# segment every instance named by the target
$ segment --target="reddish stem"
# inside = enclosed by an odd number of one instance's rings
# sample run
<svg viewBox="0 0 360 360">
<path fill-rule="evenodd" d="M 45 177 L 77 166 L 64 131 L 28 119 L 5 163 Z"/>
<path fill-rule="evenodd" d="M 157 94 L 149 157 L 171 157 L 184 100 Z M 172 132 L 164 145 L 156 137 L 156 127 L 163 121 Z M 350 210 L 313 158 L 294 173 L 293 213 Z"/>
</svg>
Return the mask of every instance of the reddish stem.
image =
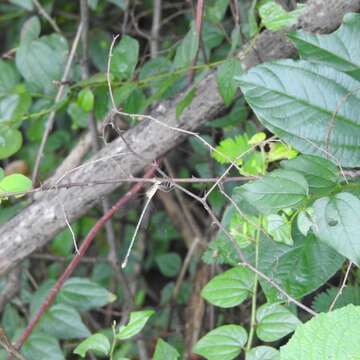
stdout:
<svg viewBox="0 0 360 360">
<path fill-rule="evenodd" d="M 144 184 L 145 183 L 137 183 L 122 197 L 118 201 L 113 207 L 100 218 L 90 231 L 82 243 L 79 249 L 79 253 L 75 255 L 63 273 L 54 285 L 36 313 L 23 332 L 21 336 L 15 344 L 15 347 L 18 351 L 30 335 L 44 313 L 53 302 L 60 289 L 64 283 L 72 273 L 91 244 L 95 236 L 108 220 L 109 221 L 114 214 L 116 212 L 129 202 L 130 199 L 140 191 Z M 150 167 L 145 174 L 143 178 L 149 178 L 153 176 L 157 166 L 157 165 Z M 13 359 L 12 358 L 11 354 L 8 359 L 9 360 Z"/>
</svg>

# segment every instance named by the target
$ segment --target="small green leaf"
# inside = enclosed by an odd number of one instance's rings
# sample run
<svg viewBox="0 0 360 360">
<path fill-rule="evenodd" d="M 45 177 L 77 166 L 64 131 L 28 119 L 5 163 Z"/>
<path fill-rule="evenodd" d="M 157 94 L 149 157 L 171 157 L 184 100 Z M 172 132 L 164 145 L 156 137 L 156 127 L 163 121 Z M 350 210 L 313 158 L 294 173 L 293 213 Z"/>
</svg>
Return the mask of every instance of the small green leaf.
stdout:
<svg viewBox="0 0 360 360">
<path fill-rule="evenodd" d="M 217 74 L 217 83 L 219 91 L 224 101 L 225 105 L 230 105 L 234 99 L 237 91 L 237 83 L 234 77 L 242 73 L 242 68 L 240 60 L 236 58 L 232 58 L 227 60 L 218 67 Z"/>
<path fill-rule="evenodd" d="M 267 154 L 268 162 L 272 162 L 284 159 L 291 159 L 296 157 L 298 153 L 297 151 L 290 146 L 282 143 L 271 143 L 270 146 L 270 150 Z"/>
<path fill-rule="evenodd" d="M 287 219 L 285 215 L 269 214 L 266 219 L 267 221 L 267 231 L 274 241 L 285 244 L 289 245 L 293 245 L 293 241 L 291 233 L 291 222 Z"/>
<path fill-rule="evenodd" d="M 0 126 L 0 160 L 5 159 L 9 157 L 15 153 L 21 148 L 23 139 L 22 140 L 22 135 L 20 131 L 19 130 L 3 126 Z"/>
<path fill-rule="evenodd" d="M 23 25 L 21 30 L 20 39 L 22 44 L 28 43 L 38 38 L 40 34 L 41 30 L 40 20 L 37 16 L 33 16 L 27 20 Z"/>
<path fill-rule="evenodd" d="M 2 192 L 6 193 L 7 192 L 25 192 L 31 189 L 32 187 L 32 181 L 28 178 L 25 176 L 21 174 L 11 174 L 13 175 L 5 176 L 0 182 L 0 196 Z"/>
<path fill-rule="evenodd" d="M 256 329 L 256 333 L 259 338 L 263 341 L 268 342 L 272 342 L 280 339 L 295 330 L 298 325 L 301 324 L 300 320 L 289 310 L 283 306 L 278 304 L 264 304 L 257 309 L 256 316 L 257 325 Z"/>
<path fill-rule="evenodd" d="M 158 339 L 155 350 L 152 360 L 175 360 L 179 359 L 180 355 L 176 349 L 161 339 Z"/>
<path fill-rule="evenodd" d="M 83 89 L 79 92 L 77 100 L 78 105 L 86 112 L 89 112 L 93 110 L 94 102 L 94 95 L 90 88 L 86 88 L 84 89 Z"/>
<path fill-rule="evenodd" d="M 258 132 L 252 136 L 248 142 L 250 145 L 255 146 L 260 145 L 266 138 L 266 134 L 263 132 Z"/>
<path fill-rule="evenodd" d="M 123 80 L 130 79 L 132 76 L 136 67 L 138 61 L 139 51 L 139 44 L 137 40 L 129 36 L 124 35 L 118 45 L 114 48 L 112 56 L 111 69 L 111 73 L 115 75 L 118 78 Z"/>
<path fill-rule="evenodd" d="M 313 208 L 308 208 L 305 210 L 300 212 L 297 218 L 297 225 L 300 232 L 306 237 L 308 233 L 312 226 L 314 225 L 313 216 L 314 213 Z"/>
<path fill-rule="evenodd" d="M 242 326 L 236 325 L 223 325 L 211 331 L 197 342 L 193 350 L 193 352 L 204 357 L 208 360 L 231 360 L 236 358 L 240 353 L 247 340 L 247 332 Z"/>
<path fill-rule="evenodd" d="M 259 346 L 252 348 L 248 353 L 247 351 L 246 356 L 245 360 L 280 360 L 280 352 L 274 348 L 267 346 Z"/>
<path fill-rule="evenodd" d="M 309 360 L 332 359 L 352 359 L 356 360 L 359 359 L 360 349 L 360 306 L 349 305 L 345 307 L 331 312 L 319 314 L 306 323 L 298 326 L 294 334 L 288 343 L 280 348 L 281 360 Z"/>
<path fill-rule="evenodd" d="M 92 335 L 83 341 L 74 349 L 73 353 L 80 355 L 83 359 L 85 357 L 87 352 L 90 351 L 94 351 L 102 353 L 100 354 L 108 355 L 110 350 L 110 343 L 108 339 L 105 335 L 98 333 Z"/>
<path fill-rule="evenodd" d="M 94 308 L 101 307 L 109 303 L 113 302 L 116 298 L 116 296 L 102 287 L 86 278 L 73 277 L 66 281 L 59 293 L 57 300 L 72 306 L 81 311 L 85 311 Z"/>
<path fill-rule="evenodd" d="M 250 148 L 247 135 L 240 135 L 234 138 L 228 138 L 221 141 L 219 145 L 215 149 L 217 150 L 212 152 L 211 156 L 217 161 L 222 164 L 226 164 L 232 162 L 230 161 L 235 161 L 238 165 L 242 164 L 243 160 L 242 158 L 247 154 Z"/>
<path fill-rule="evenodd" d="M 196 95 L 196 93 L 197 89 L 194 87 L 176 104 L 176 118 L 178 119 L 186 108 L 191 105 L 193 99 Z"/>
<path fill-rule="evenodd" d="M 82 107 L 77 103 L 79 102 L 71 102 L 67 108 L 67 112 L 70 116 L 72 121 L 72 127 L 73 129 L 82 128 L 87 128 L 88 126 L 88 113 L 84 111 Z"/>
<path fill-rule="evenodd" d="M 195 58 L 198 48 L 198 39 L 195 28 L 192 26 L 191 28 L 180 44 L 176 51 L 175 59 L 173 64 L 175 69 L 180 68 L 187 67 L 191 65 L 194 58 Z"/>
<path fill-rule="evenodd" d="M 128 324 L 120 327 L 118 332 L 115 337 L 119 340 L 125 340 L 130 338 L 138 334 L 144 327 L 149 318 L 155 313 L 153 310 L 146 310 L 144 311 L 131 312 L 130 315 L 130 319 Z"/>
<path fill-rule="evenodd" d="M 241 195 L 249 202 L 261 212 L 265 214 L 273 213 L 285 208 L 294 208 L 301 204 L 308 197 L 308 185 L 305 179 L 301 174 L 294 171 L 282 170 L 276 170 L 261 179 L 245 184 L 240 188 L 244 190 Z"/>
<path fill-rule="evenodd" d="M 306 7 L 302 4 L 298 4 L 297 9 L 290 12 L 285 11 L 282 6 L 274 1 L 268 1 L 259 8 L 259 13 L 262 20 L 263 25 L 268 29 L 272 31 L 277 31 L 289 27 L 295 23 Z"/>
<path fill-rule="evenodd" d="M 247 268 L 239 266 L 231 269 L 211 279 L 201 292 L 202 297 L 212 304 L 219 307 L 228 308 L 236 306 L 240 304 L 245 300 L 246 300 L 251 293 L 254 282 L 254 274 Z"/>
<path fill-rule="evenodd" d="M 313 230 L 318 238 L 327 244 L 341 254 L 346 257 L 358 266 L 360 265 L 360 244 L 358 240 L 358 235 L 360 232 L 360 200 L 350 193 L 342 192 L 330 197 L 325 197 L 318 200 L 313 204 L 315 223 Z"/>
<path fill-rule="evenodd" d="M 180 256 L 176 253 L 168 253 L 157 256 L 155 260 L 160 270 L 163 275 L 169 277 L 173 277 L 177 275 L 180 270 L 181 264 L 181 260 Z"/>
<path fill-rule="evenodd" d="M 88 328 L 84 325 L 78 312 L 73 308 L 67 305 L 63 304 L 55 304 L 46 312 L 42 318 L 39 326 L 41 327 L 42 331 L 59 339 L 69 339 L 84 338 L 90 335 Z"/>
</svg>

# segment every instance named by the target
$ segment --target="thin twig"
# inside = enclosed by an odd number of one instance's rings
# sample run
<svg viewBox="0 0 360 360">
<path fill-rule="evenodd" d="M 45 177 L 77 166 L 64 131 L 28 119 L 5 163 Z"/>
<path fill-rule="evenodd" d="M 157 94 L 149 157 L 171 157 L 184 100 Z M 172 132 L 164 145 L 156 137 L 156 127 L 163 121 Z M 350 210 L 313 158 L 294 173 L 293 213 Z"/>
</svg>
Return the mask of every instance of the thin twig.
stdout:
<svg viewBox="0 0 360 360">
<path fill-rule="evenodd" d="M 42 6 L 38 0 L 32 0 L 33 3 L 37 9 L 40 15 L 44 17 L 49 23 L 54 30 L 60 34 L 61 34 L 61 31 L 57 24 L 55 20 L 51 18 L 51 17 Z"/>
<path fill-rule="evenodd" d="M 161 18 L 162 4 L 162 0 L 154 0 L 153 3 L 153 11 L 152 26 L 151 35 L 150 46 L 150 50 L 151 58 L 155 58 L 158 54 L 159 48 L 159 35 Z"/>
<path fill-rule="evenodd" d="M 344 278 L 340 287 L 336 295 L 329 308 L 329 312 L 332 311 L 338 299 L 341 295 L 343 291 L 346 286 L 346 283 L 348 279 L 352 265 L 354 264 L 350 261 L 347 268 Z"/>
<path fill-rule="evenodd" d="M 79 43 L 80 37 L 82 31 L 83 25 L 81 22 L 78 27 L 77 31 L 64 71 L 59 89 L 55 98 L 55 104 L 59 102 L 62 98 L 65 89 L 65 85 L 63 83 L 67 82 L 68 77 L 75 54 Z M 33 185 L 34 183 L 35 185 L 38 174 L 45 147 L 50 133 L 53 127 L 55 118 L 56 110 L 55 110 L 50 113 L 46 123 L 45 129 L 39 149 L 37 154 L 32 176 Z"/>
</svg>

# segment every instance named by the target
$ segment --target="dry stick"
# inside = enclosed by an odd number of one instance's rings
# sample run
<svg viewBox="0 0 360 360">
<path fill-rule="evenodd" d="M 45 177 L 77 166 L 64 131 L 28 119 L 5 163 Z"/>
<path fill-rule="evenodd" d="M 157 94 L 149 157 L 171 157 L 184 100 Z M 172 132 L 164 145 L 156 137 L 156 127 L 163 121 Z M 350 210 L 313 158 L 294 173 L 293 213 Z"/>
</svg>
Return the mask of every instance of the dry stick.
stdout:
<svg viewBox="0 0 360 360">
<path fill-rule="evenodd" d="M 0 327 L 0 346 L 4 348 L 4 349 L 10 356 L 14 356 L 17 360 L 26 360 L 21 353 L 20 353 L 15 349 L 5 332 L 3 328 Z"/>
<path fill-rule="evenodd" d="M 61 34 L 61 31 L 57 24 L 46 11 L 42 6 L 38 0 L 32 0 L 33 3 L 37 9 L 40 15 L 44 17 L 49 23 L 55 31 Z"/>
<path fill-rule="evenodd" d="M 151 58 L 155 58 L 158 54 L 159 48 L 159 36 L 160 26 L 162 7 L 162 0 L 154 0 L 153 11 L 152 25 L 150 43 L 150 50 Z"/>
<path fill-rule="evenodd" d="M 39 321 L 43 314 L 49 307 L 51 305 L 62 286 L 72 273 L 91 244 L 95 236 L 106 223 L 117 211 L 123 207 L 140 191 L 144 184 L 138 183 L 131 188 L 125 195 L 121 197 L 118 201 L 107 213 L 102 216 L 92 228 L 84 240 L 79 249 L 79 254 L 75 255 L 63 273 L 52 288 L 31 321 L 29 323 L 16 344 L 15 347 L 18 351 L 30 335 L 36 325 Z M 152 165 L 149 170 L 146 171 L 144 178 L 148 178 L 154 175 L 156 167 Z"/>
<path fill-rule="evenodd" d="M 55 104 L 59 102 L 62 98 L 64 92 L 65 86 L 77 48 L 79 43 L 80 37 L 82 31 L 83 25 L 81 22 L 78 27 L 76 35 L 67 61 L 63 75 L 61 80 L 61 84 L 55 98 Z M 35 185 L 39 170 L 39 169 L 45 146 L 47 142 L 50 133 L 53 127 L 55 118 L 56 110 L 53 110 L 50 114 L 46 123 L 45 129 L 39 149 L 37 154 L 34 168 L 32 176 L 32 180 Z"/>
<path fill-rule="evenodd" d="M 340 288 L 331 304 L 329 308 L 329 312 L 332 311 L 338 299 L 341 295 L 343 291 L 346 286 L 346 283 L 350 273 L 351 268 L 353 264 L 351 261 L 350 261 L 347 268 L 343 281 Z"/>
</svg>

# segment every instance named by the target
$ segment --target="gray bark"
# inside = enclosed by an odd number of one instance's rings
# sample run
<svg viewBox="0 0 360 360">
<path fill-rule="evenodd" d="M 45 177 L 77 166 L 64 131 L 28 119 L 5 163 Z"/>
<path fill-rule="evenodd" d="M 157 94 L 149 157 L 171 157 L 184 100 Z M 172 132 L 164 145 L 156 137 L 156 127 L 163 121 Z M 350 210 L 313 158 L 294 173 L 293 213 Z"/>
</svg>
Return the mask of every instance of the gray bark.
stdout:
<svg viewBox="0 0 360 360">
<path fill-rule="evenodd" d="M 103 184 L 105 185 L 79 188 L 59 189 L 55 191 L 37 194 L 33 199 L 32 203 L 16 216 L 0 227 L 0 275 L 4 273 L 35 250 L 49 242 L 57 234 L 66 227 L 64 211 L 70 223 L 86 213 L 103 196 L 110 193 L 122 184 Z M 141 158 L 129 151 L 121 138 L 119 138 L 94 155 L 90 162 L 67 175 L 61 183 L 76 183 L 121 178 L 139 173 L 147 165 L 183 141 L 186 135 L 177 131 L 173 131 L 150 120 L 144 120 L 124 134 L 126 141 Z M 176 119 L 175 111 L 177 102 L 185 95 L 181 94 L 171 101 L 164 102 L 158 105 L 151 115 L 166 124 L 190 131 L 195 130 L 222 111 L 224 106 L 221 98 L 218 94 L 215 75 L 211 72 L 197 85 L 197 94 L 194 98 L 191 105 L 183 113 L 180 119 Z M 300 27 L 306 30 L 325 33 L 332 31 L 340 25 L 343 16 L 347 11 L 360 11 L 360 0 L 310 0 L 306 11 L 300 18 L 296 27 Z M 292 57 L 296 54 L 295 49 L 282 32 L 274 33 L 265 30 L 256 41 L 255 46 L 244 50 L 238 55 L 245 69 L 264 61 L 280 58 Z M 50 179 L 50 183 L 54 183 L 56 179 Z"/>
</svg>

